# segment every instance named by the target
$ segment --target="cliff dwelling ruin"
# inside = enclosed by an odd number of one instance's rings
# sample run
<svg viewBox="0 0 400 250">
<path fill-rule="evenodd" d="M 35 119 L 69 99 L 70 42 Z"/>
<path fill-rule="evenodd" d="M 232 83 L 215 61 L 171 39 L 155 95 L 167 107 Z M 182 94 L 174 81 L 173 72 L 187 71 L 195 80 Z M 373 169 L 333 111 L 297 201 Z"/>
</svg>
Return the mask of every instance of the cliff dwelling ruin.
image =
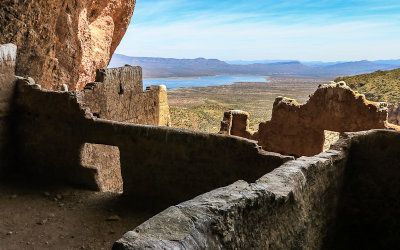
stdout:
<svg viewBox="0 0 400 250">
<path fill-rule="evenodd" d="M 152 86 L 143 90 L 142 70 L 138 65 L 109 69 L 105 68 L 129 24 L 136 1 L 107 0 L 19 1 L 6 0 L 1 2 L 0 71 L 0 176 L 4 190 L 18 190 L 19 181 L 9 187 L 10 180 L 29 180 L 36 184 L 26 190 L 21 183 L 22 193 L 39 190 L 38 183 L 54 189 L 43 194 L 65 211 L 73 210 L 75 206 L 88 211 L 76 222 L 94 238 L 93 246 L 110 246 L 114 249 L 319 249 L 396 248 L 400 234 L 399 198 L 400 188 L 400 133 L 397 126 L 387 122 L 387 104 L 370 102 L 341 82 L 321 85 L 304 106 L 291 99 L 278 97 L 274 103 L 272 120 L 262 123 L 256 133 L 248 130 L 248 114 L 243 111 L 229 111 L 224 114 L 220 135 L 170 128 L 166 86 Z M 131 221 L 123 220 L 125 232 L 117 235 L 113 224 L 99 224 L 97 228 L 90 224 L 90 212 L 101 203 L 98 199 L 115 202 L 115 208 L 135 211 Z M 55 183 L 69 189 L 91 190 L 84 201 L 79 199 L 69 207 L 59 201 L 68 202 L 67 195 L 56 194 Z M 0 248 L 31 246 L 12 231 L 2 231 L 8 222 L 1 224 Z M 324 129 L 341 133 L 340 139 L 323 153 Z M 73 240 L 82 240 L 79 235 L 63 235 L 63 247 L 74 247 Z M 18 196 L 1 195 L 5 205 L 18 200 Z M 47 219 L 24 227 L 51 227 Z M 44 240 L 38 248 L 56 248 L 61 247 Z M 34 206 L 34 198 L 28 203 L 18 203 L 17 208 Z M 51 216 L 55 232 L 61 223 L 57 224 L 57 216 Z M 161 209 L 146 215 L 142 212 L 157 206 Z M 26 212 L 7 214 L 11 217 L 28 216 Z M 110 216 L 106 221 L 121 221 L 119 216 Z M 146 210 L 137 213 L 139 205 Z M 104 238 L 114 240 L 101 243 Z"/>
</svg>

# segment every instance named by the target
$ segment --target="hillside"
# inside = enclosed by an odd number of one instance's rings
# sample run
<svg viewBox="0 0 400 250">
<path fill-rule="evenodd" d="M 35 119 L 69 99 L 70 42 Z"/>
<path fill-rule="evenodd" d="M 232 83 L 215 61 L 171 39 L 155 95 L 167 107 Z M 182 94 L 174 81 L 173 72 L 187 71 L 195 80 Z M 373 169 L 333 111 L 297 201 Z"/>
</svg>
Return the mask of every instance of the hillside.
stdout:
<svg viewBox="0 0 400 250">
<path fill-rule="evenodd" d="M 298 61 L 282 62 L 277 62 L 265 64 L 261 63 L 256 63 L 248 65 L 230 64 L 217 59 L 207 59 L 203 58 L 189 59 L 161 58 L 145 57 L 131 57 L 115 54 L 110 63 L 109 67 L 118 67 L 127 64 L 134 66 L 139 65 L 143 68 L 143 73 L 144 77 L 149 78 L 183 77 L 204 76 L 229 75 L 305 75 L 312 74 L 312 68 L 302 64 Z"/>
<path fill-rule="evenodd" d="M 382 63 L 368 61 L 366 60 L 362 60 L 364 61 L 351 62 L 347 62 L 331 65 L 329 65 L 325 67 L 323 67 L 324 70 L 331 73 L 331 74 L 338 75 L 351 75 L 362 74 L 368 72 L 373 72 L 379 70 L 387 70 L 396 68 L 399 66 L 394 65 L 390 65 Z"/>
<path fill-rule="evenodd" d="M 361 93 L 365 94 L 368 99 L 376 101 L 385 101 L 391 103 L 395 103 L 400 102 L 400 69 L 396 69 L 387 71 L 377 71 L 372 73 L 366 74 L 357 75 L 353 76 L 341 77 L 336 78 L 335 81 L 344 81 L 351 87 Z"/>
</svg>

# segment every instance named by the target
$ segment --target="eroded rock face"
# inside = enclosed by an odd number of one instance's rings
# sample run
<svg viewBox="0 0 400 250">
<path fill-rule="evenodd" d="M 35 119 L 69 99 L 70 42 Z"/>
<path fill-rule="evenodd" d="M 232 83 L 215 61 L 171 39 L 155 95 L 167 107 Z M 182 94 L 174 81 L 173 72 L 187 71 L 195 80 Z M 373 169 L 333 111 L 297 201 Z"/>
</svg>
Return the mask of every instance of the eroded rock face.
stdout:
<svg viewBox="0 0 400 250">
<path fill-rule="evenodd" d="M 367 101 L 364 95 L 360 95 L 352 90 L 343 82 L 335 83 L 333 82 L 319 87 L 306 104 L 303 105 L 296 102 L 296 100 L 280 97 L 276 99 L 273 106 L 272 119 L 259 125 L 259 130 L 250 139 L 257 140 L 259 145 L 263 147 L 263 149 L 288 155 L 303 156 L 310 156 L 315 155 L 323 151 L 325 138 L 324 134 L 324 130 L 339 132 L 353 132 L 374 129 L 397 128 L 387 122 L 387 104 Z M 247 134 L 248 130 L 241 125 L 241 131 L 232 131 L 228 134 L 246 137 L 241 134 Z M 233 113 L 232 124 L 226 127 L 235 127 L 235 115 Z M 242 120 L 239 124 L 243 124 Z"/>
<path fill-rule="evenodd" d="M 16 75 L 33 77 L 37 83 L 48 89 L 61 90 L 63 84 L 67 84 L 70 90 L 82 89 L 86 83 L 94 80 L 96 69 L 107 66 L 111 57 L 129 25 L 135 4 L 135 0 L 43 0 L 39 1 L 25 0 L 1 0 L 0 5 L 0 24 L 1 30 L 0 43 L 15 43 L 18 47 L 18 59 L 16 67 Z"/>
</svg>

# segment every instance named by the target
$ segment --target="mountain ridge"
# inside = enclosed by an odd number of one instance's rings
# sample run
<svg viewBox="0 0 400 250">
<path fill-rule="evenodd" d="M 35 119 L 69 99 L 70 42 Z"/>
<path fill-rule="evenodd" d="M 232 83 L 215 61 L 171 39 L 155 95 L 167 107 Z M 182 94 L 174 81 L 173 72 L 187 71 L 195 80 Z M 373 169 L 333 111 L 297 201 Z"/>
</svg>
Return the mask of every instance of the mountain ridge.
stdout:
<svg viewBox="0 0 400 250">
<path fill-rule="evenodd" d="M 360 61 L 331 63 L 327 62 L 302 62 L 295 60 L 270 60 L 269 63 L 264 63 L 269 60 L 261 60 L 258 62 L 250 64 L 231 64 L 222 60 L 201 58 L 189 59 L 166 58 L 156 57 L 134 57 L 118 54 L 114 54 L 110 63 L 109 67 L 120 67 L 126 64 L 133 65 L 140 65 L 143 69 L 143 77 L 148 78 L 188 77 L 194 77 L 224 75 L 252 75 L 275 76 L 316 77 L 335 78 L 339 76 L 354 75 L 373 72 L 379 70 L 390 70 L 400 67 L 400 60 L 386 60 L 370 61 L 364 60 Z"/>
</svg>

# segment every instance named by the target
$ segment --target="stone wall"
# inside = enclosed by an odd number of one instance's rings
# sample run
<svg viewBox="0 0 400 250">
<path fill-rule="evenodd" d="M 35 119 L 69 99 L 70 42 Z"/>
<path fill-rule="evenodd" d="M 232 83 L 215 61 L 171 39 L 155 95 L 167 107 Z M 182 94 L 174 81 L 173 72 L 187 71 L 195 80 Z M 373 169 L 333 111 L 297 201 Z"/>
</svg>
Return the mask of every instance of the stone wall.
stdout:
<svg viewBox="0 0 400 250">
<path fill-rule="evenodd" d="M 31 80 L 19 78 L 17 82 L 18 87 L 16 107 L 20 115 L 16 129 L 21 138 L 17 151 L 25 157 L 17 158 L 16 166 L 20 166 L 21 171 L 46 181 L 66 182 L 99 190 L 99 169 L 90 167 L 90 163 L 83 167 L 81 156 L 82 146 L 86 143 L 115 146 L 119 148 L 124 194 L 130 196 L 163 199 L 169 203 L 186 200 L 215 188 L 227 185 L 239 179 L 253 181 L 263 174 L 272 170 L 283 163 L 294 158 L 262 151 L 254 141 L 236 137 L 230 137 L 169 128 L 110 121 L 97 118 L 77 100 L 78 92 L 68 92 L 43 90 Z"/>
<path fill-rule="evenodd" d="M 124 66 L 119 68 L 105 69 L 97 70 L 96 77 L 96 82 L 88 83 L 82 92 L 78 94 L 80 103 L 85 107 L 89 108 L 94 115 L 98 118 L 109 120 L 139 124 L 155 125 L 160 126 L 167 126 L 169 123 L 169 112 L 166 88 L 161 86 L 150 86 L 143 92 L 142 71 L 141 67 Z"/>
<path fill-rule="evenodd" d="M 67 84 L 71 90 L 81 90 L 86 83 L 94 80 L 96 70 L 107 66 L 115 50 L 129 25 L 135 4 L 135 0 L 42 0 L 38 1 L 26 0 L 0 0 L 0 28 L 1 32 L 0 44 L 13 43 L 19 47 L 16 71 L 18 76 L 32 77 L 46 89 L 61 90 L 62 84 Z"/>
<path fill-rule="evenodd" d="M 398 205 L 400 201 L 398 197 L 400 173 L 400 132 L 384 130 L 376 130 L 367 132 L 347 133 L 328 151 L 312 157 L 302 157 L 286 163 L 252 183 L 240 181 L 204 194 L 193 199 L 171 207 L 153 217 L 125 235 L 115 243 L 113 249 L 290 249 L 365 249 L 370 247 L 393 249 L 397 247 L 399 225 Z"/>
<path fill-rule="evenodd" d="M 0 177 L 4 170 L 7 160 L 11 155 L 8 149 L 7 145 L 10 138 L 7 136 L 9 133 L 7 124 L 10 122 L 10 112 L 15 86 L 15 65 L 16 53 L 17 49 L 15 45 L 11 44 L 5 45 L 0 45 Z"/>
</svg>

